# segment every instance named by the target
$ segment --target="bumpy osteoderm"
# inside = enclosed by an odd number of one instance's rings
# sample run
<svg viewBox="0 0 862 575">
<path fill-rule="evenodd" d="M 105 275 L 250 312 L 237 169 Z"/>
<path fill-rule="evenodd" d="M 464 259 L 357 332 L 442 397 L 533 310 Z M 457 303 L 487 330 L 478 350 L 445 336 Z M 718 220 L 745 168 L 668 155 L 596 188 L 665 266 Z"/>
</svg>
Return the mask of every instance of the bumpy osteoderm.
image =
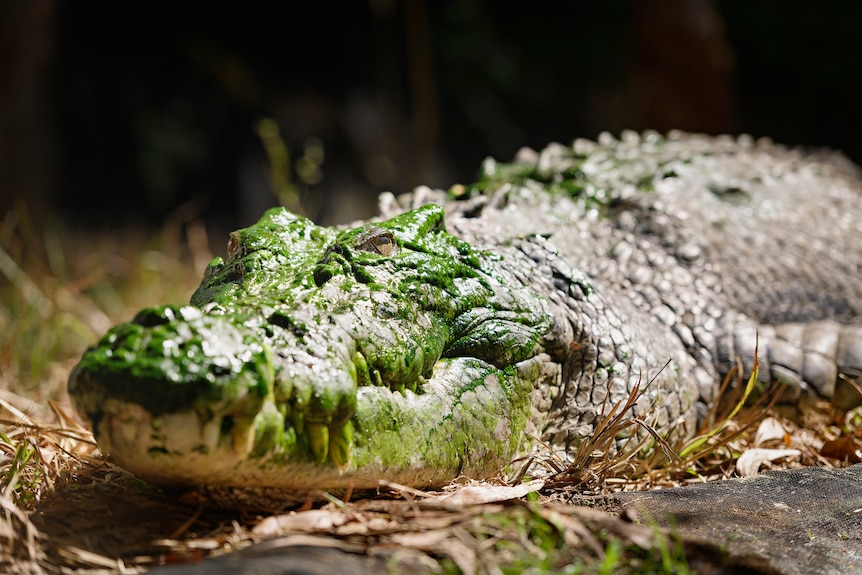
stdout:
<svg viewBox="0 0 862 575">
<path fill-rule="evenodd" d="M 530 412 L 536 365 L 552 323 L 545 300 L 506 276 L 499 257 L 481 253 L 446 232 L 440 207 L 428 205 L 390 220 L 349 229 L 324 228 L 282 209 L 272 209 L 255 225 L 231 234 L 227 262 L 218 258 L 210 264 L 190 306 L 151 308 L 113 329 L 86 352 L 70 378 L 69 391 L 79 411 L 91 419 L 98 444 L 121 465 L 156 483 L 258 485 L 298 489 L 345 485 L 372 487 L 380 477 L 418 484 L 441 484 L 461 472 L 482 476 L 492 475 L 521 448 Z"/>
</svg>

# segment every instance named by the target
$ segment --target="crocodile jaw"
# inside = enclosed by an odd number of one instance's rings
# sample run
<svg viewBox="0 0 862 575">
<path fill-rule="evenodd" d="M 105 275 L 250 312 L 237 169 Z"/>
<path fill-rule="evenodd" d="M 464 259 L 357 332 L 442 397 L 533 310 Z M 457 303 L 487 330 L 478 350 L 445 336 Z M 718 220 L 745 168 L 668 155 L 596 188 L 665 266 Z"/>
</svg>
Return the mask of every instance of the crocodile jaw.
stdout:
<svg viewBox="0 0 862 575">
<path fill-rule="evenodd" d="M 218 416 L 206 421 L 193 409 L 153 416 L 139 405 L 114 398 L 105 403 L 103 417 L 95 427 L 97 442 L 115 463 L 159 487 L 224 486 L 234 488 L 267 488 L 292 492 L 295 496 L 326 490 L 379 488 L 380 480 L 423 487 L 440 487 L 461 473 L 477 479 L 494 477 L 523 446 L 533 386 L 548 382 L 535 380 L 537 370 L 548 361 L 544 355 L 519 363 L 513 374 L 472 359 L 441 360 L 420 394 L 394 391 L 384 387 L 361 387 L 358 393 L 357 410 L 347 425 L 356 430 L 350 446 L 351 465 L 339 468 L 330 461 L 318 462 L 301 450 L 291 453 L 257 449 L 261 429 L 274 424 L 266 404 L 255 417 L 227 425 Z"/>
<path fill-rule="evenodd" d="M 207 422 L 194 410 L 164 414 L 154 417 L 139 405 L 118 400 L 111 400 L 106 404 L 105 413 L 94 430 L 100 449 L 111 457 L 113 462 L 155 486 L 170 487 L 193 487 L 205 485 L 227 485 L 236 487 L 269 486 L 299 492 L 310 491 L 324 484 L 330 487 L 347 486 L 353 482 L 335 466 L 319 464 L 299 459 L 285 469 L 284 454 L 265 453 L 258 457 L 253 457 L 256 424 L 255 419 L 231 420 L 230 429 L 224 429 L 224 418 L 215 417 Z M 365 488 L 378 485 L 375 478 L 361 482 Z"/>
<path fill-rule="evenodd" d="M 200 484 L 214 477 L 225 476 L 247 457 L 253 446 L 254 434 L 253 420 L 235 420 L 227 433 L 222 432 L 222 418 L 214 418 L 205 422 L 195 410 L 163 414 L 155 417 L 139 405 L 112 398 L 105 404 L 105 413 L 94 431 L 100 448 L 112 456 L 112 461 L 157 485 Z"/>
</svg>

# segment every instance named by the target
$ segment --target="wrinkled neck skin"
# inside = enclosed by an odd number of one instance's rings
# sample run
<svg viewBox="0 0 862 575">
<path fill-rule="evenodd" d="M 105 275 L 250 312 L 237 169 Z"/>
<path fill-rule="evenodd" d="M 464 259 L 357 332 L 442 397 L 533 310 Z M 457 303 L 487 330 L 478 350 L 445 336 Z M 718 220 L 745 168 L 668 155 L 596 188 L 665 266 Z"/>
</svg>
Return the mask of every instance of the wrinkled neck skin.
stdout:
<svg viewBox="0 0 862 575">
<path fill-rule="evenodd" d="M 696 363 L 679 338 L 662 337 L 667 328 L 654 315 L 643 313 L 614 286 L 594 284 L 591 276 L 576 268 L 579 253 L 595 250 L 593 236 L 575 232 L 560 219 L 560 199 L 525 189 L 503 189 L 499 197 L 483 197 L 477 206 L 465 205 L 450 212 L 448 220 L 452 232 L 479 249 L 487 246 L 502 254 L 504 265 L 515 281 L 543 297 L 552 318 L 551 328 L 543 337 L 543 349 L 552 361 L 542 367 L 547 372 L 558 370 L 554 377 L 547 376 L 533 391 L 533 422 L 543 443 L 567 454 L 594 432 L 598 419 L 616 404 L 625 402 L 636 387 L 642 390 L 631 415 L 649 414 L 650 424 L 673 437 L 692 434 L 696 429 L 703 398 L 699 389 L 704 381 L 713 382 L 717 376 Z M 441 201 L 439 193 L 431 192 L 429 197 L 415 196 L 412 201 Z M 487 209 L 494 211 L 494 218 L 475 217 L 476 212 Z M 507 204 L 502 208 L 494 207 L 495 202 Z M 522 216 L 529 209 L 530 218 Z"/>
<path fill-rule="evenodd" d="M 562 384 L 563 373 L 577 371 L 584 355 L 570 338 L 575 310 L 561 301 L 573 293 L 587 301 L 589 284 L 569 271 L 543 264 L 548 277 L 536 276 L 536 261 L 552 262 L 555 249 L 540 237 L 518 239 L 494 253 L 476 249 L 446 231 L 441 207 L 429 205 L 376 224 L 349 229 L 322 228 L 281 208 L 269 211 L 258 224 L 231 234 L 227 262 L 217 258 L 208 268 L 191 306 L 151 308 L 113 329 L 86 353 L 71 376 L 69 390 L 77 408 L 91 420 L 99 445 L 121 465 L 158 485 L 258 485 L 299 491 L 340 487 L 373 488 L 380 479 L 422 486 L 440 486 L 462 473 L 472 477 L 492 477 L 529 445 L 532 434 L 547 435 L 546 417 L 572 394 Z M 556 303 L 536 294 L 536 281 L 564 288 Z M 566 443 L 567 430 L 550 430 Z"/>
</svg>

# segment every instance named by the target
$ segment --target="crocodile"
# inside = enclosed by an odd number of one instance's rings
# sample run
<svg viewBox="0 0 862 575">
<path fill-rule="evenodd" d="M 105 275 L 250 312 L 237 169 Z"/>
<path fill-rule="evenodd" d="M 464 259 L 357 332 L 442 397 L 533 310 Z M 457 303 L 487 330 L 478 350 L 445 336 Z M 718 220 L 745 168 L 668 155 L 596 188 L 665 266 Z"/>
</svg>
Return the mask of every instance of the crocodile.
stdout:
<svg viewBox="0 0 862 575">
<path fill-rule="evenodd" d="M 486 159 L 477 182 L 443 191 L 422 187 L 401 196 L 381 194 L 379 218 L 347 226 L 323 227 L 279 207 L 268 210 L 256 225 L 230 233 L 226 258 L 212 261 L 189 305 L 149 307 L 113 329 L 86 351 L 70 377 L 68 391 L 78 411 L 89 420 L 99 447 L 120 465 L 155 485 L 277 489 L 293 493 L 378 487 L 381 480 L 422 488 L 438 487 L 461 475 L 477 479 L 495 477 L 514 459 L 541 444 L 566 454 L 592 433 L 603 409 L 642 389 L 633 414 L 651 413 L 652 426 L 689 437 L 715 399 L 722 379 L 736 370 L 751 374 L 757 356 L 759 383 L 784 382 L 783 401 L 803 409 L 808 401 L 826 399 L 846 409 L 859 404 L 858 382 L 862 373 L 862 181 L 859 169 L 837 152 L 792 150 L 762 138 L 628 132 L 519 152 L 509 164 Z"/>
</svg>

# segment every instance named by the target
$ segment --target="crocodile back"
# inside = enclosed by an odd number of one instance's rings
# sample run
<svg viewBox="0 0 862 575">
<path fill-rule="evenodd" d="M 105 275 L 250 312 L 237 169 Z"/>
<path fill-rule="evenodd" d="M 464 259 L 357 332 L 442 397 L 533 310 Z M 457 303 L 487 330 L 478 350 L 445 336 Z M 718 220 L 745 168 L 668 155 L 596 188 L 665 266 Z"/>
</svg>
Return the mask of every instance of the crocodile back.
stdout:
<svg viewBox="0 0 862 575">
<path fill-rule="evenodd" d="M 559 316 L 572 326 L 569 333 L 583 351 L 564 372 L 562 391 L 550 418 L 554 432 L 544 437 L 560 439 L 559 428 L 574 429 L 561 444 L 587 432 L 605 395 L 616 401 L 671 359 L 676 372 L 663 375 L 665 420 L 684 418 L 693 426 L 692 414 L 713 399 L 723 375 L 741 359 L 747 371 L 752 368 L 756 340 L 760 333 L 762 380 L 790 374 L 791 383 L 804 387 L 806 348 L 816 348 L 817 358 L 835 364 L 842 349 L 850 349 L 849 367 L 834 366 L 827 379 L 862 368 L 862 341 L 854 328 L 862 316 L 862 184 L 859 169 L 836 152 L 792 150 L 764 140 L 671 133 L 668 137 L 627 132 L 619 140 L 604 134 L 595 143 L 577 139 L 571 146 L 552 144 L 540 152 L 522 149 L 512 164 L 485 163 L 483 183 L 473 189 L 455 189 L 447 194 L 422 188 L 398 200 L 402 207 L 429 202 L 446 202 L 447 223 L 453 232 L 477 246 L 519 257 L 508 248 L 522 237 L 548 238 L 554 256 L 527 255 L 535 270 L 529 282 L 556 305 Z M 594 291 L 586 302 L 576 302 L 554 278 L 583 272 Z M 799 331 L 779 328 L 785 324 L 804 325 L 823 320 L 814 331 L 819 341 L 785 340 L 770 347 L 769 336 Z M 817 391 L 831 398 L 834 382 Z M 824 341 L 833 342 L 830 353 L 821 354 Z"/>
</svg>

